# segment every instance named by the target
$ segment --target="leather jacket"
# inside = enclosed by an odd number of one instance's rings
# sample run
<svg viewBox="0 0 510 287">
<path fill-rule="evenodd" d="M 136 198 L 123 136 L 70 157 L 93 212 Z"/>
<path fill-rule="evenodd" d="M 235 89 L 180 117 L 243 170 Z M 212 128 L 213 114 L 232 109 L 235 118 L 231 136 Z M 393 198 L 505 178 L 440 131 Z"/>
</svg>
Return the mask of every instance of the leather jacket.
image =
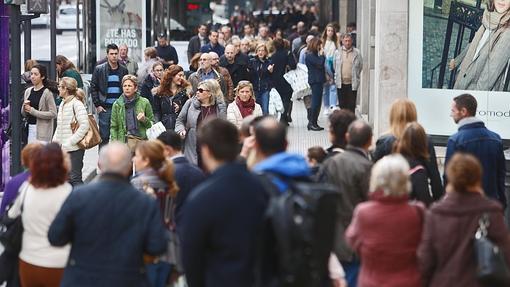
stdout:
<svg viewBox="0 0 510 287">
<path fill-rule="evenodd" d="M 102 106 L 105 108 L 111 108 L 111 106 L 108 106 L 104 103 L 107 97 L 108 81 L 108 75 L 111 68 L 107 61 L 104 63 L 96 66 L 92 75 L 92 79 L 90 85 L 90 94 L 96 107 Z M 125 66 L 118 64 L 119 77 L 121 81 L 124 76 L 128 74 L 128 70 Z"/>
</svg>

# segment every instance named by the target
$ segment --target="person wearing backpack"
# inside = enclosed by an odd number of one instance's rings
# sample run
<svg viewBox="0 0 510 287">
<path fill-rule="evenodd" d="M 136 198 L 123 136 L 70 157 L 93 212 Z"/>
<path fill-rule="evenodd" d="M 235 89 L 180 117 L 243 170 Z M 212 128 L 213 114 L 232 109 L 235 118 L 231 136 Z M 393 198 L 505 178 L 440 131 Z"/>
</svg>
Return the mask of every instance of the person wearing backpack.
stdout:
<svg viewBox="0 0 510 287">
<path fill-rule="evenodd" d="M 335 217 L 338 192 L 332 186 L 313 182 L 311 178 L 311 172 L 304 157 L 295 154 L 287 153 L 286 127 L 275 119 L 271 117 L 265 117 L 256 124 L 254 129 L 256 162 L 252 171 L 258 175 L 269 198 L 265 221 L 260 236 L 258 247 L 259 256 L 256 270 L 257 286 L 271 287 L 275 286 L 303 287 L 330 286 L 332 282 L 328 273 L 328 263 L 333 247 L 335 228 Z M 292 208 L 299 205 L 300 208 Z"/>
<path fill-rule="evenodd" d="M 372 130 L 368 123 L 362 120 L 357 120 L 349 125 L 346 135 L 347 145 L 344 152 L 336 154 L 324 163 L 324 177 L 326 181 L 332 184 L 345 195 L 345 201 L 341 203 L 342 207 L 337 214 L 337 232 L 335 240 L 335 252 L 345 270 L 348 286 L 356 286 L 360 265 L 359 257 L 346 243 L 344 234 L 353 216 L 353 209 L 360 203 L 368 200 L 368 189 L 372 163 L 368 156 L 368 150 L 372 141 Z"/>
</svg>

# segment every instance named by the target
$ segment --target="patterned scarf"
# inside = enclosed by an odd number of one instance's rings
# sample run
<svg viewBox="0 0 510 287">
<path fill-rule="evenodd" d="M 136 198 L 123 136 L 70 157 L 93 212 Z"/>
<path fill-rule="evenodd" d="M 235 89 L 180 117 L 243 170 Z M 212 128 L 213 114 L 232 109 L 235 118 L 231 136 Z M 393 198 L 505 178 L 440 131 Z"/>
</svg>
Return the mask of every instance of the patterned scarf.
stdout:
<svg viewBox="0 0 510 287">
<path fill-rule="evenodd" d="M 252 114 L 255 108 L 255 100 L 252 98 L 245 102 L 246 101 L 240 101 L 242 100 L 238 97 L 236 97 L 236 104 L 238 107 L 240 111 L 243 118 L 244 118 Z"/>
</svg>

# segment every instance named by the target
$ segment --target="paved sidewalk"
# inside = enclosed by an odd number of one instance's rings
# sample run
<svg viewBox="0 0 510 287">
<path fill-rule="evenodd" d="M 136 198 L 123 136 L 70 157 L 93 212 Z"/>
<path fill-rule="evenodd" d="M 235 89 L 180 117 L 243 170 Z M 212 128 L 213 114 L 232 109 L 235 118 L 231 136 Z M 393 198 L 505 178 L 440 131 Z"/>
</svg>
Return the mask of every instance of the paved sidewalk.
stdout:
<svg viewBox="0 0 510 287">
<path fill-rule="evenodd" d="M 322 131 L 308 131 L 307 128 L 306 110 L 302 101 L 294 101 L 292 113 L 293 122 L 289 125 L 288 134 L 289 145 L 288 150 L 291 152 L 298 153 L 306 156 L 307 149 L 312 146 L 321 146 L 325 148 L 329 147 L 327 127 L 327 120 L 322 111 L 319 120 L 319 125 L 326 129 Z M 83 176 L 84 180 L 88 178 L 91 173 L 95 173 L 97 167 L 98 153 L 98 147 L 95 147 L 85 152 L 84 161 Z"/>
</svg>

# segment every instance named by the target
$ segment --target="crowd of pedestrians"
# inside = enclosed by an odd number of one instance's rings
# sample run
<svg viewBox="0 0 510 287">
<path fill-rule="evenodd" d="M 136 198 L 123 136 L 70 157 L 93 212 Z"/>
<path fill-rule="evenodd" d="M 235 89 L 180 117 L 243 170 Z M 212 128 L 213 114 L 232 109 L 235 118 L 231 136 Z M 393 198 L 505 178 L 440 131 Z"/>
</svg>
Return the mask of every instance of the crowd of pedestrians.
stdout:
<svg viewBox="0 0 510 287">
<path fill-rule="evenodd" d="M 501 138 L 476 117 L 477 103 L 473 95 L 463 94 L 453 99 L 451 113 L 460 130 L 448 140 L 444 177 L 441 178 L 433 142 L 419 122 L 415 104 L 406 98 L 394 101 L 389 114 L 390 129 L 379 138 L 374 140 L 371 126 L 355 114 L 362 59 L 355 45 L 356 33 L 339 34 L 336 24 L 328 24 L 321 35 L 310 21 L 297 21 L 295 31 L 259 25 L 257 30 L 239 14 L 235 24 L 214 29 L 202 24 L 188 46 L 189 71 L 184 71 L 175 52 L 164 35 L 159 35 L 157 47 L 147 48 L 145 62 L 139 67 L 129 59 L 127 47 L 108 44 L 106 59 L 97 65 L 92 76 L 90 92 L 99 120 L 100 146 L 97 177 L 91 183 L 83 184 L 81 171 L 85 149 L 77 144 L 91 128 L 80 76 L 73 64 L 63 56 L 57 61 L 59 77 L 58 92 L 62 102 L 57 106 L 53 92 L 48 87 L 46 69 L 37 63 L 30 68 L 31 87 L 26 89 L 21 113 L 27 120 L 28 144 L 22 151 L 23 164 L 27 169 L 7 183 L 0 209 L 10 217 L 21 216 L 24 227 L 19 263 L 7 286 L 15 286 L 18 275 L 22 286 L 167 286 L 185 280 L 188 286 L 301 286 L 283 272 L 281 243 L 265 229 L 268 215 L 276 208 L 284 208 L 294 188 L 301 188 L 302 184 L 333 189 L 338 196 L 334 203 L 335 212 L 328 217 L 335 226 L 319 236 L 331 244 L 321 262 L 305 262 L 314 272 L 301 272 L 299 276 L 318 286 L 479 286 L 473 240 L 482 216 L 490 222 L 486 236 L 499 247 L 506 261 L 510 263 L 510 235 L 502 217 L 507 200 L 504 194 L 505 162 Z M 309 147 L 307 158 L 288 152 L 287 126 L 292 122 L 293 88 L 282 76 L 300 62 L 307 66 L 311 94 L 304 99 L 308 112 L 308 131 L 324 130 L 317 124 L 323 106 L 328 118 L 329 148 Z M 149 140 L 147 130 L 160 121 L 166 131 Z M 272 114 L 275 96 L 282 106 L 281 115 Z M 294 202 L 293 210 L 312 208 L 305 202 Z M 294 217 L 294 224 L 309 223 L 308 218 Z M 303 251 L 310 254 L 318 247 L 310 245 Z M 301 258 L 293 258 L 297 266 L 302 265 Z"/>
</svg>

